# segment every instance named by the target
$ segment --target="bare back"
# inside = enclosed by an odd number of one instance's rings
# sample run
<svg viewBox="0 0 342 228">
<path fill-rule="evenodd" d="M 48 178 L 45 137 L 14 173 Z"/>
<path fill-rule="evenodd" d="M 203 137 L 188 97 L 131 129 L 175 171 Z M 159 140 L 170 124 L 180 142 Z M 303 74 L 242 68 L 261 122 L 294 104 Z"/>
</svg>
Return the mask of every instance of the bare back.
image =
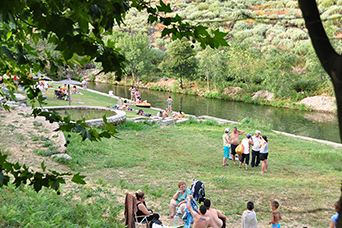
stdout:
<svg viewBox="0 0 342 228">
<path fill-rule="evenodd" d="M 222 220 L 218 218 L 218 214 L 217 210 L 209 208 L 208 210 L 207 208 L 207 211 L 205 215 L 209 217 L 210 218 L 210 222 L 209 226 L 213 228 L 221 228 L 223 226 L 223 222 Z"/>
<path fill-rule="evenodd" d="M 276 210 L 272 212 L 272 224 L 278 224 L 281 219 L 281 216 L 279 211 L 277 210 Z"/>
<path fill-rule="evenodd" d="M 210 226 L 210 218 L 202 215 L 196 214 L 194 217 L 194 221 L 193 228 L 206 228 Z"/>
</svg>

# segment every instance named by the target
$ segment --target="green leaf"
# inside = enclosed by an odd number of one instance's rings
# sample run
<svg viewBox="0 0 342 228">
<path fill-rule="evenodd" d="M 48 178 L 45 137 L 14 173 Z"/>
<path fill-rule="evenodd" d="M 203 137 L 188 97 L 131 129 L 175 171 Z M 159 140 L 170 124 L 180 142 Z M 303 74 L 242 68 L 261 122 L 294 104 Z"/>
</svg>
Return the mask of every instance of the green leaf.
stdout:
<svg viewBox="0 0 342 228">
<path fill-rule="evenodd" d="M 41 164 L 41 167 L 43 171 L 44 173 L 46 169 L 46 167 L 44 164 L 44 160 Z"/>
<path fill-rule="evenodd" d="M 82 184 L 86 184 L 86 181 L 85 183 L 84 178 L 87 176 L 81 176 L 80 173 L 78 173 L 74 175 L 72 179 L 73 182 L 75 183 Z"/>
</svg>

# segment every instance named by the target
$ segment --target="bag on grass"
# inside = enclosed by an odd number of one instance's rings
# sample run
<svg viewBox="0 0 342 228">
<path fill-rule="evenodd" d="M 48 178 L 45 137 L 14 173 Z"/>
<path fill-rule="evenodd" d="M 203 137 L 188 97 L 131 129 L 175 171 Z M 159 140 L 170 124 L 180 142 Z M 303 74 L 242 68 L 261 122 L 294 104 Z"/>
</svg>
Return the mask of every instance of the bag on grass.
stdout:
<svg viewBox="0 0 342 228">
<path fill-rule="evenodd" d="M 235 150 L 237 154 L 241 155 L 242 153 L 243 155 L 244 147 L 242 144 L 239 144 L 236 148 Z"/>
</svg>

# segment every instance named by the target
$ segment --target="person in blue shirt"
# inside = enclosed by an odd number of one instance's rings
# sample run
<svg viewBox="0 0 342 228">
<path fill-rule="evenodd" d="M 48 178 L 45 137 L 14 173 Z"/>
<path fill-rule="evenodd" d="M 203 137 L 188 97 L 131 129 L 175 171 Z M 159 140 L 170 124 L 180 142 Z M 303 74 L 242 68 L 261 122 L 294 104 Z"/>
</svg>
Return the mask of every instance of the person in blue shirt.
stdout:
<svg viewBox="0 0 342 228">
<path fill-rule="evenodd" d="M 335 211 L 338 213 L 336 214 L 331 217 L 331 223 L 330 228 L 335 228 L 337 223 L 337 221 L 339 217 L 340 201 L 336 201 L 334 205 L 335 207 Z"/>
<path fill-rule="evenodd" d="M 183 181 L 179 181 L 178 185 L 179 189 L 177 191 L 174 195 L 170 202 L 171 211 L 171 215 L 167 217 L 170 219 L 171 219 L 175 216 L 176 212 L 176 207 L 179 207 L 181 211 L 182 214 L 184 214 L 184 210 L 186 206 L 186 200 L 187 196 L 192 195 L 191 190 L 186 187 L 186 183 Z"/>
</svg>

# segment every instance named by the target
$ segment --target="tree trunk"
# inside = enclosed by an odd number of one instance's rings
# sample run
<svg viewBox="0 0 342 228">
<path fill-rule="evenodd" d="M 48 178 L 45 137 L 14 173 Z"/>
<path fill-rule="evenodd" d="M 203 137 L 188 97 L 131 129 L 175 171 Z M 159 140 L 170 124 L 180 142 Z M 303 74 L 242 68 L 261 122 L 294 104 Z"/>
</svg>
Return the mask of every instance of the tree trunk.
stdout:
<svg viewBox="0 0 342 228">
<path fill-rule="evenodd" d="M 299 0 L 299 5 L 303 15 L 307 29 L 308 29 L 311 40 L 316 53 L 323 67 L 330 77 L 332 81 L 334 88 L 336 99 L 339 124 L 340 136 L 342 141 L 342 77 L 342 57 L 336 53 L 331 44 L 326 34 L 320 18 L 320 15 L 318 10 L 317 5 L 315 0 Z M 338 228 L 342 228 L 342 216 L 339 216 L 336 226 Z M 342 194 L 339 201 L 342 202 Z"/>
<path fill-rule="evenodd" d="M 331 44 L 326 34 L 320 18 L 320 15 L 318 10 L 317 5 L 315 0 L 299 0 L 299 3 L 312 43 L 316 53 L 323 67 L 330 77 L 332 81 L 334 87 L 336 98 L 339 123 L 340 136 L 342 141 L 342 57 L 336 53 Z M 340 217 L 342 221 L 342 216 L 340 216 Z"/>
<path fill-rule="evenodd" d="M 247 77 L 245 75 L 244 80 L 248 91 L 249 90 L 250 90 L 247 80 Z"/>
<path fill-rule="evenodd" d="M 180 82 L 180 88 L 183 89 L 182 79 L 181 75 L 179 78 Z"/>
<path fill-rule="evenodd" d="M 207 90 L 209 91 L 210 90 L 209 83 L 209 73 L 208 69 L 206 73 L 207 83 Z"/>
</svg>

